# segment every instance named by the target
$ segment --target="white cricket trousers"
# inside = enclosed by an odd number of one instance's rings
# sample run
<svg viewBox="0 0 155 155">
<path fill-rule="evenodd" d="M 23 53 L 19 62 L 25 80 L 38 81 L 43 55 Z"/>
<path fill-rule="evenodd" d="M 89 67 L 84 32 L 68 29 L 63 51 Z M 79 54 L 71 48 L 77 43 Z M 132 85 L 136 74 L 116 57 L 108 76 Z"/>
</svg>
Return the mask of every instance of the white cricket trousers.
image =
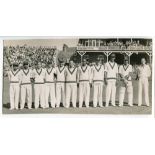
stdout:
<svg viewBox="0 0 155 155">
<path fill-rule="evenodd" d="M 35 102 L 35 108 L 36 110 L 39 106 L 39 102 L 41 106 L 43 108 L 45 108 L 45 94 L 44 90 L 45 88 L 44 84 L 34 84 L 34 88 Z"/>
<path fill-rule="evenodd" d="M 56 101 L 57 99 L 56 104 L 58 108 L 60 105 L 61 99 L 64 107 L 65 105 L 65 83 L 63 82 L 61 83 L 56 83 Z"/>
<path fill-rule="evenodd" d="M 124 86 L 120 86 L 119 93 L 119 106 L 123 106 L 124 99 L 125 93 L 127 90 L 128 100 L 128 104 L 131 106 L 133 106 L 133 89 L 132 82 L 130 81 L 128 81 L 128 83 L 126 87 Z"/>
<path fill-rule="evenodd" d="M 55 83 L 45 83 L 45 107 L 48 108 L 49 106 L 49 97 L 50 99 L 51 107 L 54 108 L 55 108 L 56 103 L 55 90 Z"/>
<path fill-rule="evenodd" d="M 10 109 L 15 109 L 13 108 L 18 109 L 19 100 L 19 96 L 20 88 L 19 83 L 10 83 Z"/>
<path fill-rule="evenodd" d="M 102 101 L 103 99 L 102 98 L 103 86 L 103 82 L 94 82 L 93 86 L 94 90 L 93 99 L 93 106 L 96 107 L 97 107 L 97 103 L 99 102 L 99 106 L 103 107 L 101 106 L 103 106 L 102 103 L 103 105 Z"/>
<path fill-rule="evenodd" d="M 148 107 L 149 105 L 149 88 L 148 90 L 149 87 L 148 78 L 140 78 L 138 84 L 138 105 L 141 106 L 142 104 L 142 92 L 144 89 L 144 93 L 145 103 Z"/>
<path fill-rule="evenodd" d="M 21 101 L 20 108 L 23 109 L 25 105 L 26 97 L 27 94 L 27 98 L 28 108 L 31 109 L 32 107 L 32 85 L 30 84 L 21 84 Z"/>
<path fill-rule="evenodd" d="M 107 81 L 106 94 L 106 106 L 109 106 L 110 99 L 111 97 L 112 105 L 115 106 L 115 102 L 116 90 L 116 80 L 109 80 Z"/>
<path fill-rule="evenodd" d="M 72 100 L 72 103 L 73 107 L 76 107 L 77 95 L 77 83 L 66 83 L 66 107 L 67 109 L 70 105 L 70 100 Z"/>
<path fill-rule="evenodd" d="M 81 83 L 80 81 L 79 88 L 79 107 L 81 108 L 83 104 L 83 101 L 85 101 L 86 108 L 87 107 L 89 107 L 89 103 L 90 93 L 90 86 L 89 81 L 82 81 Z"/>
</svg>

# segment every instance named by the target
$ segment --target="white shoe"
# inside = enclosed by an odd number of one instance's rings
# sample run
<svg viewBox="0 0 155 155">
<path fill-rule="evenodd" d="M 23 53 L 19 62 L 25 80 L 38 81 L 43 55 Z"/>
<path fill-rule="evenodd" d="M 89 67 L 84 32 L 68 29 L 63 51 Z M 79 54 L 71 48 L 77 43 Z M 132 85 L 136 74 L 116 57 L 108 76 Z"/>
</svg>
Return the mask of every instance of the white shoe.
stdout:
<svg viewBox="0 0 155 155">
<path fill-rule="evenodd" d="M 119 107 L 123 107 L 123 105 L 121 104 L 118 105 Z"/>
<path fill-rule="evenodd" d="M 41 107 L 42 109 L 46 109 L 46 107 Z"/>
<path fill-rule="evenodd" d="M 130 107 L 133 107 L 133 105 L 129 104 Z"/>
</svg>

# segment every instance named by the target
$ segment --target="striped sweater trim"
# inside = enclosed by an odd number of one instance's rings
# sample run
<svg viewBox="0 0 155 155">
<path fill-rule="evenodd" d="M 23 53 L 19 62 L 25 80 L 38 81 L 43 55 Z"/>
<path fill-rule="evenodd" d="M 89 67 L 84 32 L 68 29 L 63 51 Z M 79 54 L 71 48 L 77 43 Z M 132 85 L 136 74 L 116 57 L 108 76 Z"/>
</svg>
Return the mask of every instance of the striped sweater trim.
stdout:
<svg viewBox="0 0 155 155">
<path fill-rule="evenodd" d="M 107 80 L 113 79 L 116 80 L 116 78 L 110 77 L 112 78 L 107 78 Z"/>
<path fill-rule="evenodd" d="M 75 81 L 67 81 L 64 83 L 78 83 Z"/>
<path fill-rule="evenodd" d="M 45 83 L 55 83 L 55 81 L 45 81 Z"/>
<path fill-rule="evenodd" d="M 32 83 L 21 83 L 21 85 L 27 85 Z"/>
<path fill-rule="evenodd" d="M 89 82 L 89 80 L 79 80 L 79 82 Z"/>
<path fill-rule="evenodd" d="M 56 83 L 65 83 L 65 81 L 56 81 Z"/>
<path fill-rule="evenodd" d="M 122 79 L 120 79 L 120 81 L 125 81 Z M 131 80 L 125 79 L 128 81 L 133 81 Z"/>
<path fill-rule="evenodd" d="M 36 82 L 33 84 L 44 84 L 44 82 Z"/>
<path fill-rule="evenodd" d="M 19 83 L 19 81 L 10 81 L 10 83 Z"/>
<path fill-rule="evenodd" d="M 93 80 L 93 82 L 103 82 L 103 80 Z"/>
</svg>

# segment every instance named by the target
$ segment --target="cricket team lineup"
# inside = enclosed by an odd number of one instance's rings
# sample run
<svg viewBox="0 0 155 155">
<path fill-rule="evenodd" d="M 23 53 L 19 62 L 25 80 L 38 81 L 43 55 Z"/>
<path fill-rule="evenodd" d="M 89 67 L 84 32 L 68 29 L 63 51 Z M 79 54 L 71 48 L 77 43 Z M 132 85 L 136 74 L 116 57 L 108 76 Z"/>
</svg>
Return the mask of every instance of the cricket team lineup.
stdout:
<svg viewBox="0 0 155 155">
<path fill-rule="evenodd" d="M 108 62 L 103 62 L 98 56 L 95 60 L 95 63 L 91 65 L 89 64 L 87 59 L 83 58 L 81 62 L 77 67 L 73 59 L 70 59 L 66 66 L 66 60 L 63 58 L 58 58 L 58 64 L 54 63 L 53 59 L 49 59 L 43 68 L 42 63 L 43 62 L 37 61 L 34 68 L 29 67 L 29 62 L 25 60 L 22 64 L 22 69 L 19 68 L 19 64 L 15 62 L 12 65 L 12 66 L 8 72 L 8 76 L 10 84 L 9 92 L 10 100 L 10 110 L 17 110 L 24 109 L 26 101 L 27 100 L 28 109 L 32 109 L 32 93 L 34 93 L 34 109 L 43 108 L 59 108 L 61 102 L 64 108 L 70 108 L 72 104 L 72 108 L 80 108 L 84 107 L 89 108 L 90 106 L 90 91 L 93 91 L 93 108 L 98 107 L 98 106 L 102 108 L 112 106 L 116 106 L 116 91 L 119 91 L 119 102 L 118 106 L 122 107 L 124 104 L 124 97 L 127 93 L 128 102 L 128 106 L 133 106 L 134 89 L 132 81 L 135 80 L 133 74 L 136 74 L 136 78 L 138 79 L 138 96 L 134 96 L 137 98 L 138 102 L 137 106 L 142 106 L 142 100 L 143 92 L 144 90 L 145 105 L 150 107 L 149 94 L 149 84 L 148 79 L 151 75 L 151 70 L 149 66 L 146 61 L 146 57 L 142 57 L 140 61 L 141 63 L 135 71 L 132 66 L 129 62 L 129 56 L 124 56 L 122 65 L 118 65 L 115 61 L 116 56 L 113 52 L 109 57 Z M 105 100 L 105 104 L 103 104 L 103 92 L 105 92 L 106 99 Z M 119 87 L 117 90 L 116 87 L 119 83 Z M 78 104 L 76 103 L 78 98 Z"/>
</svg>

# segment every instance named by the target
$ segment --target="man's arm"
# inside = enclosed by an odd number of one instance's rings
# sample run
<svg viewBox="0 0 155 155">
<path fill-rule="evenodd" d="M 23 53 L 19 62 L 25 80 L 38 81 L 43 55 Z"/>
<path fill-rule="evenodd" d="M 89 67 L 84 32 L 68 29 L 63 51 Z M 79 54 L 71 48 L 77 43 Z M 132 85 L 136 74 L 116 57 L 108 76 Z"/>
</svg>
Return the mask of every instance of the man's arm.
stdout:
<svg viewBox="0 0 155 155">
<path fill-rule="evenodd" d="M 130 76 L 132 80 L 133 76 L 133 67 L 131 65 L 130 68 L 129 72 L 127 76 L 127 80 Z"/>
<path fill-rule="evenodd" d="M 139 80 L 140 70 L 138 66 L 135 70 L 136 76 L 136 80 Z"/>
<path fill-rule="evenodd" d="M 64 71 L 64 72 L 65 82 L 66 80 L 67 72 L 65 67 Z"/>
<path fill-rule="evenodd" d="M 77 68 L 76 76 L 77 84 L 79 84 L 80 72 L 79 68 Z"/>
<path fill-rule="evenodd" d="M 147 67 L 148 65 L 147 69 L 148 67 L 147 72 L 148 77 L 152 76 L 151 75 L 151 70 L 148 64 Z"/>
<path fill-rule="evenodd" d="M 107 74 L 108 70 L 106 65 L 105 65 L 104 78 L 105 85 L 107 85 Z"/>
<path fill-rule="evenodd" d="M 20 85 L 22 82 L 23 75 L 22 74 L 20 70 L 19 72 L 19 77 L 18 75 L 19 83 Z"/>
<path fill-rule="evenodd" d="M 9 80 L 10 82 L 11 78 L 10 71 L 7 72 Z"/>
<path fill-rule="evenodd" d="M 118 64 L 116 67 L 116 86 L 118 83 L 119 78 L 118 80 L 119 75 L 118 68 Z"/>
</svg>

